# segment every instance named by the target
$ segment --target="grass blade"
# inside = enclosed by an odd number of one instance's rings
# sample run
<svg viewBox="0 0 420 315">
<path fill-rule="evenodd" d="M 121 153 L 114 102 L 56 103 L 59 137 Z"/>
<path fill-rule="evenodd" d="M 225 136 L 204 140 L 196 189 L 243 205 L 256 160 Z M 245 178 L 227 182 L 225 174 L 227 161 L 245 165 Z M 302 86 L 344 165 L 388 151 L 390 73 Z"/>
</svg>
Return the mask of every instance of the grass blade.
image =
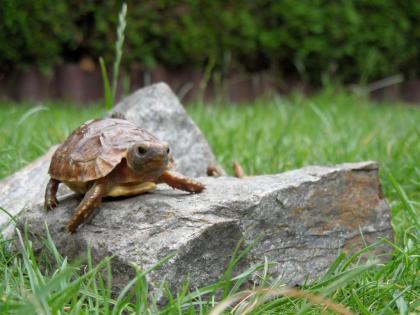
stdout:
<svg viewBox="0 0 420 315">
<path fill-rule="evenodd" d="M 126 22 L 127 6 L 125 2 L 122 5 L 119 15 L 118 22 L 119 20 L 117 31 L 117 40 L 115 44 L 115 58 L 113 68 L 113 72 L 112 89 L 111 93 L 112 101 L 115 102 L 118 80 L 120 64 L 123 52 L 124 33 L 126 26 Z"/>
<path fill-rule="evenodd" d="M 112 99 L 110 83 L 108 77 L 106 66 L 104 61 L 102 57 L 100 57 L 99 60 L 101 71 L 103 83 L 104 95 L 104 100 L 105 108 L 106 110 L 110 110 L 112 108 L 113 104 L 113 99 Z"/>
</svg>

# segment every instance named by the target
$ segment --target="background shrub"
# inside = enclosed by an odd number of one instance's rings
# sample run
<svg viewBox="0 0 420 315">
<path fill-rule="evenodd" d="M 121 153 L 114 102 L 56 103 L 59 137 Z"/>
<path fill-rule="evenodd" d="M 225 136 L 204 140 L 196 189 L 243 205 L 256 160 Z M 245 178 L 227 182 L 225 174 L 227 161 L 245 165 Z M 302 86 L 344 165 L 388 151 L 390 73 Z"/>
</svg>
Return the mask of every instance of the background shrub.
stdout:
<svg viewBox="0 0 420 315">
<path fill-rule="evenodd" d="M 224 75 L 230 71 L 273 71 L 281 78 L 295 77 L 315 85 L 320 84 L 326 79 L 334 79 L 344 83 L 370 81 L 401 72 L 406 78 L 415 79 L 420 76 L 420 2 L 413 0 L 402 1 L 392 0 L 351 0 L 343 1 L 307 0 L 298 1 L 288 0 L 277 1 L 265 0 L 200 0 L 150 0 L 140 1 L 128 0 L 128 24 L 123 62 L 126 67 L 152 68 L 158 64 L 170 67 L 194 67 L 202 69 L 210 65 L 220 70 Z M 60 1 L 2 0 L 0 14 L 0 71 L 9 72 L 26 65 L 36 65 L 40 67 L 51 67 L 60 62 L 76 62 L 86 55 L 96 60 L 102 55 L 107 61 L 113 58 L 113 46 L 118 14 L 122 1 L 90 1 L 70 0 Z"/>
<path fill-rule="evenodd" d="M 39 0 L 35 1 L 31 0 L 2 0 L 0 3 L 0 72 L 7 72 L 19 69 L 28 65 L 34 65 L 43 70 L 47 69 L 62 59 L 65 46 L 71 42 L 71 37 L 75 32 L 75 28 L 71 20 L 68 19 L 67 14 L 69 8 L 65 1 L 43 0 Z"/>
</svg>

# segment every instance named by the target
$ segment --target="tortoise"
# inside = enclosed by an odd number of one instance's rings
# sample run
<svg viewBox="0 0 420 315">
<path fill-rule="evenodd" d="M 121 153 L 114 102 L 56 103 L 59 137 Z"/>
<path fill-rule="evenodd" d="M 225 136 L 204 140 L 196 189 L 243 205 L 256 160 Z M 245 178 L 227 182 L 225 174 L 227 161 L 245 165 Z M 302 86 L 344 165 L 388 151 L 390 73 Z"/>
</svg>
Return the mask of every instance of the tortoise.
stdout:
<svg viewBox="0 0 420 315">
<path fill-rule="evenodd" d="M 87 121 L 75 130 L 57 149 L 53 155 L 49 169 L 50 180 L 47 185 L 45 195 L 45 210 L 51 210 L 57 206 L 58 202 L 56 196 L 59 184 L 63 183 L 75 192 L 85 194 L 83 199 L 76 209 L 67 226 L 69 232 L 74 233 L 79 225 L 100 205 L 103 197 L 108 196 L 114 197 L 138 195 L 154 190 L 157 183 L 163 182 L 174 188 L 194 193 L 200 193 L 205 187 L 202 183 L 171 170 L 175 166 L 173 158 L 167 143 L 159 140 L 149 132 L 124 119 L 107 118 Z"/>
</svg>

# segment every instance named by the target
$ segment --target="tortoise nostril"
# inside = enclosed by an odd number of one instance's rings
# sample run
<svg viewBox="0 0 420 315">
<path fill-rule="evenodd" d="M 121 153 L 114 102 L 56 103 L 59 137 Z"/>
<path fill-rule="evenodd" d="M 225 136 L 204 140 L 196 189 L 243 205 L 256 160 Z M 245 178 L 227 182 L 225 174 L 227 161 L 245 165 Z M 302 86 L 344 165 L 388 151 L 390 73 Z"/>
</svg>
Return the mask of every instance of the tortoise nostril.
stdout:
<svg viewBox="0 0 420 315">
<path fill-rule="evenodd" d="M 143 147 L 144 146 L 139 146 L 137 149 L 138 154 L 143 155 L 147 153 L 147 148 Z"/>
</svg>

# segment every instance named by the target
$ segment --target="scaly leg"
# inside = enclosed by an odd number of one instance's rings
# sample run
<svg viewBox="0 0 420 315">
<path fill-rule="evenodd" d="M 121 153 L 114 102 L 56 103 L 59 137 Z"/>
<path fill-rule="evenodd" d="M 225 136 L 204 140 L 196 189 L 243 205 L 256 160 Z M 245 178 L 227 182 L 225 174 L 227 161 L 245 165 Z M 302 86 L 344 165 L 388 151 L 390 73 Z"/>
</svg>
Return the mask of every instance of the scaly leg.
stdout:
<svg viewBox="0 0 420 315">
<path fill-rule="evenodd" d="M 183 175 L 173 171 L 166 171 L 159 177 L 158 182 L 163 182 L 174 188 L 175 188 L 193 193 L 198 193 L 204 190 L 205 186 L 201 183 L 193 179 L 186 177 Z"/>
<path fill-rule="evenodd" d="M 58 202 L 56 196 L 58 188 L 60 181 L 52 178 L 51 177 L 47 185 L 45 193 L 44 207 L 47 211 L 51 210 L 57 206 Z"/>
<path fill-rule="evenodd" d="M 100 205 L 103 196 L 106 195 L 108 185 L 106 181 L 102 181 L 98 180 L 93 185 L 86 193 L 83 199 L 79 205 L 76 209 L 74 214 L 70 220 L 68 224 L 68 230 L 70 233 L 74 233 L 78 226 L 86 220 L 88 216 L 92 213 L 95 208 Z"/>
</svg>

